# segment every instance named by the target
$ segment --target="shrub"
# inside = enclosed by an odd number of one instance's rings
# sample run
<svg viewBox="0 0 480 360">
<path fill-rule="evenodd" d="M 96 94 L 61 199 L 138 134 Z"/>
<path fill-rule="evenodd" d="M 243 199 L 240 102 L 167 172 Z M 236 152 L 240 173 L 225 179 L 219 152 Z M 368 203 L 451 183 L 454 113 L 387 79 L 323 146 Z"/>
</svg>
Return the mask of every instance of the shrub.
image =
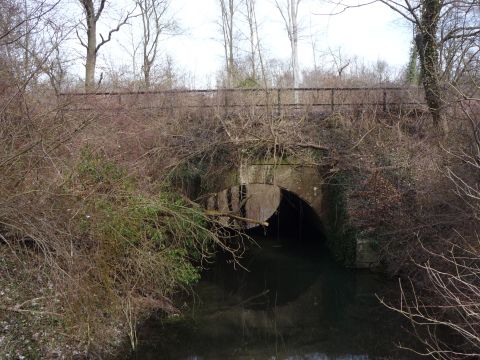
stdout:
<svg viewBox="0 0 480 360">
<path fill-rule="evenodd" d="M 152 186 L 150 192 L 125 169 L 108 160 L 89 146 L 82 150 L 78 161 L 65 173 L 64 180 L 44 193 L 21 194 L 25 202 L 37 202 L 37 206 L 23 210 L 18 214 L 9 214 L 10 219 L 2 218 L 5 229 L 1 233 L 14 232 L 16 237 L 5 237 L 13 252 L 9 256 L 22 256 L 23 269 L 28 273 L 41 263 L 44 280 L 35 280 L 31 286 L 34 298 L 50 284 L 49 296 L 55 300 L 44 303 L 39 315 L 54 314 L 54 323 L 47 327 L 54 338 L 65 332 L 91 352 L 103 353 L 123 334 L 128 333 L 134 347 L 136 323 L 151 312 L 160 310 L 167 314 L 178 314 L 173 298 L 199 280 L 203 262 L 214 253 L 216 245 L 223 246 L 221 238 L 201 208 L 161 185 Z M 18 240 L 29 236 L 32 247 L 24 248 Z M 8 229 L 8 224 L 14 224 L 15 228 Z M 0 269 L 5 274 L 10 269 Z M 40 223 L 49 225 L 41 227 Z"/>
</svg>

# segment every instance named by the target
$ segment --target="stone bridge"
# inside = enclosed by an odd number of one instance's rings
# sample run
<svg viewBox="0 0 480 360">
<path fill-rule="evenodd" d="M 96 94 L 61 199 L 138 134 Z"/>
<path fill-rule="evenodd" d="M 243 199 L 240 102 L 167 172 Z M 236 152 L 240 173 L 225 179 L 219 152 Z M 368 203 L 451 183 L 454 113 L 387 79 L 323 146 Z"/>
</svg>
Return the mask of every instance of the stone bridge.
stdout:
<svg viewBox="0 0 480 360">
<path fill-rule="evenodd" d="M 313 113 L 313 120 L 325 119 L 322 115 L 346 111 L 399 112 L 422 108 L 423 94 L 418 88 L 376 87 L 371 88 L 314 88 L 292 89 L 231 89 L 101 93 L 83 94 L 61 94 L 67 111 L 96 111 L 100 109 L 113 114 L 145 111 L 147 119 L 159 114 L 165 115 L 162 120 L 171 119 L 164 124 L 172 124 L 173 129 L 159 131 L 158 135 L 177 131 L 174 119 L 192 119 L 206 121 L 201 125 L 193 120 L 186 127 L 208 127 L 210 122 L 219 120 L 219 127 L 209 133 L 216 135 L 220 129 L 227 133 L 226 124 L 231 118 L 245 119 L 245 113 L 257 118 L 268 117 L 294 120 Z M 209 211 L 216 212 L 225 225 L 239 225 L 245 228 L 250 228 L 266 222 L 276 213 L 285 194 L 291 194 L 308 206 L 325 230 L 328 239 L 333 232 L 338 235 L 334 241 L 344 241 L 343 223 L 339 216 L 339 202 L 333 194 L 332 186 L 325 181 L 327 170 L 299 162 L 288 163 L 283 159 L 279 162 L 244 163 L 228 173 L 209 180 L 215 186 L 209 186 L 210 196 L 206 204 Z M 346 245 L 354 255 L 349 263 L 357 267 L 370 267 L 378 261 L 369 240 L 354 235 Z M 305 121 L 302 126 L 307 133 L 312 129 L 307 126 L 319 127 L 314 121 Z M 233 130 L 242 130 L 242 125 L 235 129 L 235 121 L 231 121 Z M 193 111 L 196 116 L 187 116 Z M 252 133 L 258 129 L 252 128 Z"/>
</svg>

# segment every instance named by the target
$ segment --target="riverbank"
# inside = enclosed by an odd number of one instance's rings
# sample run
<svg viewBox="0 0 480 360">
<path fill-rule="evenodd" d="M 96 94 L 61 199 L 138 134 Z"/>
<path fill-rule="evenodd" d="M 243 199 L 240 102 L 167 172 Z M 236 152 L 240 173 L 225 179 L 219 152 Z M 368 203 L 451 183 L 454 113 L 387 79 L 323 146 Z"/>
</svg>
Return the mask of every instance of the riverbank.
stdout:
<svg viewBox="0 0 480 360">
<path fill-rule="evenodd" d="M 179 312 L 172 300 L 175 294 L 197 282 L 203 264 L 213 253 L 213 249 L 227 248 L 219 232 L 215 231 L 215 224 L 198 205 L 186 200 L 179 194 L 160 184 L 140 185 L 138 180 L 124 169 L 90 148 L 85 148 L 76 163 L 46 189 L 23 193 L 12 197 L 18 206 L 15 212 L 3 214 L 2 220 L 4 227 L 0 240 L 0 357 L 8 359 L 107 358 L 116 354 L 126 338 L 135 347 L 137 325 L 154 310 L 174 315 Z"/>
</svg>

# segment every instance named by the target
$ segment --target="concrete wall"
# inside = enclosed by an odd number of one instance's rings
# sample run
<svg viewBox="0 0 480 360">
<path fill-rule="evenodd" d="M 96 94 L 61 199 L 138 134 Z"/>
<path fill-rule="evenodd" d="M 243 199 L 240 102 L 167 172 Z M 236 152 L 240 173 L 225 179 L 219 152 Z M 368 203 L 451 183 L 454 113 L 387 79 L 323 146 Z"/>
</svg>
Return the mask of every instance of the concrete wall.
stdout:
<svg viewBox="0 0 480 360">
<path fill-rule="evenodd" d="M 258 183 L 274 185 L 293 193 L 310 205 L 320 218 L 322 217 L 322 196 L 323 178 L 316 166 L 308 166 L 285 164 L 272 165 L 268 164 L 251 164 L 239 166 L 238 174 L 238 182 L 241 184 L 253 184 Z"/>
</svg>

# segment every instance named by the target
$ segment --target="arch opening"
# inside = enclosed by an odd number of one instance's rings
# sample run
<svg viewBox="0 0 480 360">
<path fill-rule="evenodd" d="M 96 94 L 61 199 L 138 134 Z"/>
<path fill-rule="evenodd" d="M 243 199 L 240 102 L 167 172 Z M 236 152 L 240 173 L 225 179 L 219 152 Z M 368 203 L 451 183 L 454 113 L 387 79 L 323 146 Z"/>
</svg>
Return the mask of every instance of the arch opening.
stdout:
<svg viewBox="0 0 480 360">
<path fill-rule="evenodd" d="M 227 216 L 220 216 L 222 223 L 227 227 L 241 227 L 250 235 L 268 237 L 272 239 L 283 239 L 283 242 L 307 243 L 312 242 L 316 244 L 325 242 L 325 231 L 317 208 L 311 205 L 299 195 L 294 192 L 276 185 L 268 184 L 253 183 L 232 186 L 209 197 L 206 204 L 207 209 Z M 268 226 L 261 225 L 268 222 Z M 228 214 L 234 215 L 229 217 Z"/>
<path fill-rule="evenodd" d="M 309 204 L 294 193 L 284 189 L 280 189 L 280 199 L 278 207 L 267 221 L 270 225 L 253 227 L 243 230 L 254 239 L 258 246 L 252 244 L 247 247 L 245 255 L 241 260 L 242 265 L 249 271 L 240 271 L 231 266 L 230 254 L 220 253 L 217 259 L 217 266 L 222 270 L 208 274 L 216 281 L 221 281 L 224 287 L 232 294 L 240 295 L 244 298 L 252 298 L 256 300 L 243 306 L 253 309 L 263 309 L 270 306 L 283 306 L 296 300 L 304 294 L 308 297 L 308 292 L 317 282 L 327 268 L 334 265 L 326 244 L 325 234 L 320 218 Z"/>
<path fill-rule="evenodd" d="M 258 226 L 247 230 L 247 234 L 251 235 L 259 239 L 265 237 L 279 241 L 284 245 L 295 246 L 324 246 L 326 242 L 326 237 L 324 227 L 319 216 L 311 206 L 299 196 L 292 192 L 285 189 L 280 189 L 280 202 L 276 210 L 271 217 L 267 220 L 269 226 Z"/>
<path fill-rule="evenodd" d="M 234 216 L 220 216 L 221 222 L 227 227 L 239 227 L 245 229 L 253 228 L 268 220 L 277 209 L 280 203 L 281 197 L 281 191 L 278 186 L 267 184 L 243 184 L 241 185 L 236 185 L 219 192 L 208 198 L 206 206 L 208 210 L 211 210 L 225 215 L 229 214 Z"/>
</svg>

